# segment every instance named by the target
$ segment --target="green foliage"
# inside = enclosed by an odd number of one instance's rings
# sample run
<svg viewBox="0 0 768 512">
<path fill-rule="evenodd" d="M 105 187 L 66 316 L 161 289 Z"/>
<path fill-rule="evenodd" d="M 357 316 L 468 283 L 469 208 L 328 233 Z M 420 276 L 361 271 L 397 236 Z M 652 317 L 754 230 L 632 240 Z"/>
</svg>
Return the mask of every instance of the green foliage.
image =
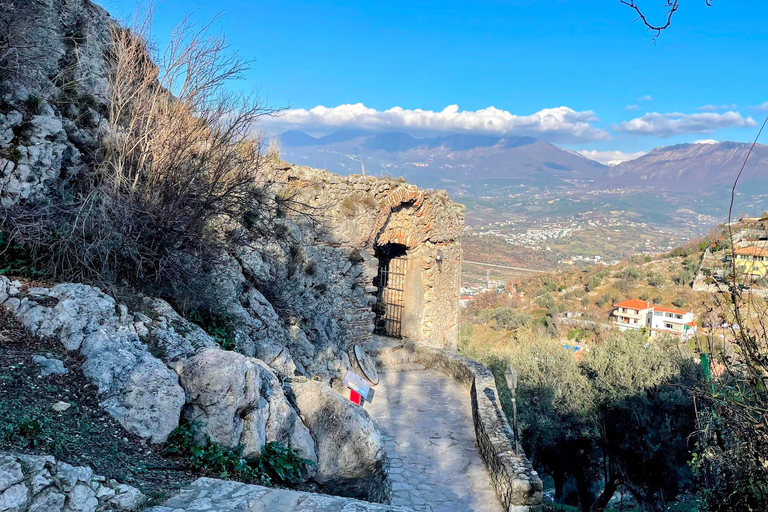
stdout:
<svg viewBox="0 0 768 512">
<path fill-rule="evenodd" d="M 46 430 L 50 427 L 52 422 L 50 418 L 42 417 L 31 417 L 24 415 L 18 416 L 11 414 L 9 416 L 5 416 L 0 424 L 0 439 L 6 442 L 17 444 L 31 448 L 35 448 L 46 444 Z"/>
<path fill-rule="evenodd" d="M 686 285 L 690 284 L 693 280 L 695 276 L 695 272 L 691 270 L 685 269 L 673 276 L 673 281 L 677 284 L 682 285 Z"/>
<path fill-rule="evenodd" d="M 265 443 L 260 458 L 247 460 L 242 457 L 243 445 L 228 449 L 214 442 L 206 435 L 203 443 L 199 444 L 195 441 L 194 430 L 198 423 L 184 423 L 175 429 L 169 436 L 163 447 L 163 454 L 184 458 L 195 471 L 216 475 L 220 478 L 231 479 L 246 482 L 253 482 L 268 485 L 273 482 L 284 484 L 296 484 L 302 482 L 305 467 L 314 463 L 301 457 L 292 449 L 284 446 L 278 442 Z"/>
<path fill-rule="evenodd" d="M 601 277 L 597 275 L 592 275 L 594 276 L 590 276 L 585 287 L 588 292 L 594 291 L 595 290 L 600 286 L 602 282 L 602 278 Z"/>
<path fill-rule="evenodd" d="M 649 299 L 649 294 L 645 292 L 644 291 L 641 295 L 640 293 L 639 299 L 644 301 L 648 301 Z"/>
<path fill-rule="evenodd" d="M 685 306 L 686 302 L 686 301 L 684 297 L 677 297 L 676 299 L 672 301 L 672 304 L 677 307 L 681 308 Z"/>
<path fill-rule="evenodd" d="M 601 296 L 596 302 L 596 304 L 600 307 L 602 307 L 610 303 L 611 303 L 615 302 L 615 298 L 606 293 Z"/>
<path fill-rule="evenodd" d="M 663 300 L 661 296 L 655 296 L 652 300 L 653 304 L 657 305 L 658 303 L 659 305 L 662 301 Z"/>
<path fill-rule="evenodd" d="M 648 285 L 655 287 L 663 286 L 664 282 L 664 276 L 659 273 L 653 272 L 649 272 L 646 276 Z"/>
<path fill-rule="evenodd" d="M 236 349 L 235 330 L 235 325 L 231 320 L 221 315 L 212 312 L 208 310 L 202 310 L 194 309 L 187 314 L 188 319 L 202 328 L 219 343 L 222 349 L 232 351 Z"/>
<path fill-rule="evenodd" d="M 591 508 L 606 478 L 623 483 L 651 510 L 665 510 L 666 500 L 673 499 L 691 483 L 689 438 L 695 429 L 694 405 L 688 392 L 691 360 L 676 353 L 676 344 L 668 344 L 663 340 L 649 345 L 642 333 L 634 331 L 615 335 L 592 345 L 583 360 L 576 360 L 572 351 L 564 349 L 561 342 L 529 329 L 521 329 L 515 333 L 508 345 L 484 349 L 484 353 L 467 351 L 467 341 L 460 346 L 462 352 L 479 358 L 493 371 L 502 407 L 509 417 L 511 409 L 511 397 L 504 378 L 505 369 L 511 365 L 518 373 L 517 404 L 523 447 L 538 471 L 555 479 L 555 500 L 562 505 L 564 483 L 577 488 L 582 510 L 603 510 Z M 583 334 L 580 329 L 571 329 L 567 336 L 572 340 Z"/>
<path fill-rule="evenodd" d="M 45 102 L 42 98 L 38 96 L 33 94 L 28 97 L 26 101 L 26 106 L 28 110 L 31 115 L 39 115 L 43 113 Z"/>
<path fill-rule="evenodd" d="M 0 232 L 0 275 L 8 275 L 32 278 L 33 277 L 38 277 L 42 274 L 35 269 L 31 255 L 24 248 L 13 241 L 7 232 Z"/>
<path fill-rule="evenodd" d="M 556 303 L 554 297 L 548 292 L 546 292 L 542 295 L 538 296 L 535 300 L 536 304 L 543 308 L 550 309 L 555 307 Z"/>
<path fill-rule="evenodd" d="M 624 279 L 634 280 L 642 278 L 642 273 L 638 267 L 634 266 L 629 266 L 624 268 L 619 272 L 617 273 L 616 277 Z"/>
<path fill-rule="evenodd" d="M 520 312 L 513 308 L 499 308 L 495 310 L 492 310 L 493 318 L 499 326 L 509 330 L 514 330 L 523 327 L 530 327 L 533 322 L 532 318 L 528 315 Z"/>
</svg>

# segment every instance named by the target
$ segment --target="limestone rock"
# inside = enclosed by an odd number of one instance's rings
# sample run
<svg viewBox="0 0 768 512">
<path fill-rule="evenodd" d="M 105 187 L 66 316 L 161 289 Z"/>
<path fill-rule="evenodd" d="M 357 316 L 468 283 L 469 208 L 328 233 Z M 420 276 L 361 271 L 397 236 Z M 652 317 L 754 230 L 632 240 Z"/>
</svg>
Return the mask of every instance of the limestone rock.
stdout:
<svg viewBox="0 0 768 512">
<path fill-rule="evenodd" d="M 264 362 L 235 353 L 218 349 L 207 349 L 177 365 L 181 383 L 186 393 L 187 403 L 184 413 L 186 419 L 192 423 L 201 422 L 196 433 L 200 442 L 206 434 L 214 441 L 228 447 L 244 445 L 244 456 L 258 456 L 265 443 L 277 441 L 293 448 L 303 457 L 313 461 L 317 460 L 314 443 L 308 430 L 286 399 L 279 381 Z"/>
<path fill-rule="evenodd" d="M 294 395 L 297 408 L 317 443 L 318 466 L 314 479 L 329 493 L 378 502 L 387 502 L 390 493 L 387 478 L 388 465 L 383 439 L 375 424 L 365 411 L 334 391 L 326 384 L 316 381 L 292 382 L 290 388 Z"/>
<path fill-rule="evenodd" d="M 146 329 L 146 333 L 139 333 L 140 337 L 157 350 L 161 359 L 172 368 L 174 362 L 190 357 L 200 350 L 219 346 L 217 342 L 201 328 L 197 325 L 182 318 L 165 300 L 154 298 L 144 298 L 142 304 L 144 312 L 151 314 L 142 323 Z"/>
<path fill-rule="evenodd" d="M 0 453 L 0 511 L 56 512 L 61 511 L 94 512 L 98 510 L 114 510 L 129 511 L 138 510 L 145 500 L 141 492 L 136 488 L 95 475 L 89 467 L 75 467 L 48 456 L 25 455 L 10 453 Z M 3 490 L 1 486 L 11 482 L 17 482 Z"/>
<path fill-rule="evenodd" d="M 239 512 L 247 511 L 256 512 L 409 512 L 415 512 L 409 508 L 378 504 L 341 497 L 283 489 L 279 489 L 209 478 L 200 478 L 161 505 L 148 509 L 144 512 Z"/>
<path fill-rule="evenodd" d="M 56 412 L 63 412 L 70 408 L 71 404 L 67 402 L 60 401 L 55 403 L 51 406 L 51 410 L 55 411 Z"/>
<path fill-rule="evenodd" d="M 66 374 L 69 372 L 61 360 L 53 358 L 49 358 L 40 355 L 36 355 L 31 358 L 35 364 L 41 367 L 41 376 L 46 377 L 53 374 Z"/>
<path fill-rule="evenodd" d="M 117 304 L 113 299 L 96 288 L 79 284 L 60 284 L 50 288 L 34 288 L 27 291 L 28 295 L 11 304 L 15 297 L 5 301 L 4 305 L 12 310 L 16 318 L 34 335 L 58 338 L 67 350 L 79 350 L 85 359 L 82 368 L 84 376 L 97 386 L 102 406 L 127 430 L 161 444 L 177 425 L 184 402 L 184 393 L 174 372 L 150 353 L 148 347 L 141 342 L 133 326 L 133 319 L 125 307 Z M 0 295 L 11 296 L 16 288 L 7 278 L 0 276 Z"/>
</svg>

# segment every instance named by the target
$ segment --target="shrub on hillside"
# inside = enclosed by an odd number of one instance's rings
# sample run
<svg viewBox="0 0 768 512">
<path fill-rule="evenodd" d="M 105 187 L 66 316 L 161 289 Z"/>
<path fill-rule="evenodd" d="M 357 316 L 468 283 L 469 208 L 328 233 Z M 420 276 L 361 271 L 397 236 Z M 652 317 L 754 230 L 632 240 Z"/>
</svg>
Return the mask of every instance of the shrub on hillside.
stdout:
<svg viewBox="0 0 768 512">
<path fill-rule="evenodd" d="M 256 98 L 228 92 L 228 81 L 241 77 L 246 67 L 236 56 L 227 55 L 224 39 L 184 23 L 174 31 L 169 47 L 156 66 L 149 56 L 148 18 L 133 31 L 114 27 L 109 55 L 111 96 L 108 108 L 109 131 L 102 143 L 101 161 L 78 179 L 65 183 L 51 202 L 12 207 L 5 220 L 15 241 L 29 248 L 38 267 L 57 278 L 109 284 L 122 282 L 183 303 L 202 300 L 211 293 L 204 283 L 210 278 L 228 242 L 226 233 L 243 221 L 259 236 L 273 236 L 280 201 L 270 190 L 270 181 L 265 178 L 261 139 L 254 136 L 253 126 L 259 118 L 272 112 Z"/>
<path fill-rule="evenodd" d="M 619 272 L 617 273 L 616 277 L 624 279 L 634 280 L 642 278 L 642 273 L 638 267 L 634 266 L 629 266 L 624 268 Z"/>
<path fill-rule="evenodd" d="M 680 272 L 674 275 L 672 278 L 675 283 L 681 285 L 688 285 L 694 280 L 695 276 L 694 272 L 690 270 L 685 269 Z"/>
<path fill-rule="evenodd" d="M 593 275 L 588 278 L 585 288 L 588 293 L 595 290 L 600 286 L 602 282 L 602 278 L 597 275 Z"/>
<path fill-rule="evenodd" d="M 659 273 L 655 272 L 648 272 L 646 276 L 648 285 L 655 287 L 659 287 L 663 285 L 665 280 L 663 275 Z"/>
<path fill-rule="evenodd" d="M 493 317 L 499 326 L 509 330 L 514 330 L 523 327 L 530 327 L 533 323 L 532 318 L 528 315 L 520 312 L 512 308 L 499 308 L 494 311 Z"/>
</svg>

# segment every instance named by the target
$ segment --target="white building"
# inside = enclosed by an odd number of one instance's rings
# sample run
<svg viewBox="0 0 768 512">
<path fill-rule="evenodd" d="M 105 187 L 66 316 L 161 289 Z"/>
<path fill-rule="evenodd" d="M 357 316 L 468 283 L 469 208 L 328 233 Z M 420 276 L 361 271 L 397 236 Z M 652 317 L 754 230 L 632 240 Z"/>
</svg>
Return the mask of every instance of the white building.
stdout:
<svg viewBox="0 0 768 512">
<path fill-rule="evenodd" d="M 616 309 L 612 313 L 614 317 L 614 322 L 622 332 L 631 329 L 640 329 L 650 326 L 651 316 L 653 309 L 653 305 L 649 302 L 637 299 L 632 299 L 614 305 Z"/>
<path fill-rule="evenodd" d="M 693 312 L 681 310 L 665 308 L 656 306 L 653 310 L 651 329 L 652 334 L 671 334 L 687 339 L 695 334 L 697 326 L 694 320 Z"/>
<path fill-rule="evenodd" d="M 693 312 L 667 308 L 653 305 L 649 302 L 637 299 L 633 299 L 615 304 L 615 309 L 612 314 L 614 318 L 613 323 L 622 331 L 646 328 L 650 331 L 651 336 L 663 334 L 668 334 L 679 336 L 683 339 L 687 339 L 694 335 L 697 329 Z"/>
</svg>

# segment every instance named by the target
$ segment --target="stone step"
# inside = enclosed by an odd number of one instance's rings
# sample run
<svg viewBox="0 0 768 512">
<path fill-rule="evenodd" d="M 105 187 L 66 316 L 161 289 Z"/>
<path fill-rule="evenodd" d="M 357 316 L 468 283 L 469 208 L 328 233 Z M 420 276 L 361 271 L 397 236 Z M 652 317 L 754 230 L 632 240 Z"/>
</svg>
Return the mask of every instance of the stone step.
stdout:
<svg viewBox="0 0 768 512">
<path fill-rule="evenodd" d="M 387 366 L 379 367 L 378 370 L 379 373 L 393 373 L 427 369 L 424 365 L 417 363 L 404 363 Z"/>
<path fill-rule="evenodd" d="M 377 368 L 389 366 L 409 363 L 413 362 L 413 355 L 405 352 L 395 353 L 383 355 L 379 355 L 375 357 L 375 361 L 377 365 Z"/>
</svg>

